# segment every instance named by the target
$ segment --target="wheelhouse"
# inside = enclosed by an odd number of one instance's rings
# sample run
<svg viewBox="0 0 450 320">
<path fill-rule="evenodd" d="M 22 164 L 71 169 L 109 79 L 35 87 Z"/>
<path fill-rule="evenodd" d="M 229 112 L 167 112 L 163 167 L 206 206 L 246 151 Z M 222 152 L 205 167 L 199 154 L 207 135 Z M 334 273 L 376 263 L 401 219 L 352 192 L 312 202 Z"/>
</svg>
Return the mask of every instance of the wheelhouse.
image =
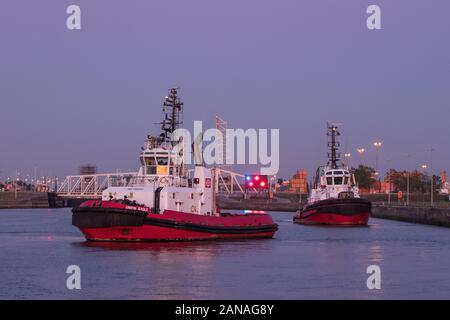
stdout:
<svg viewBox="0 0 450 320">
<path fill-rule="evenodd" d="M 147 149 L 142 152 L 140 158 L 141 165 L 142 171 L 142 175 L 149 176 L 176 176 L 180 175 L 180 167 L 177 162 L 177 158 L 174 152 L 170 150 L 166 150 L 161 148 L 155 149 Z"/>
<path fill-rule="evenodd" d="M 325 173 L 325 181 L 324 181 L 327 186 L 343 186 L 341 185 L 347 186 L 351 185 L 352 181 L 351 180 L 351 175 L 349 171 L 345 169 L 335 169 L 333 170 L 327 170 Z"/>
</svg>

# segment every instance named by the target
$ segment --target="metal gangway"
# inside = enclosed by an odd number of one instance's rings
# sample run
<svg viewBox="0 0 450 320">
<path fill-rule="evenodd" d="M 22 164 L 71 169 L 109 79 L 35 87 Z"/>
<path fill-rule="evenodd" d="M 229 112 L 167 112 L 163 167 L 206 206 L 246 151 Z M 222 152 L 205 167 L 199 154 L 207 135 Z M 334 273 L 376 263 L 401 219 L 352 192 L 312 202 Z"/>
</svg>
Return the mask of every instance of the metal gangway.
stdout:
<svg viewBox="0 0 450 320">
<path fill-rule="evenodd" d="M 57 195 L 61 197 L 80 198 L 94 198 L 92 199 L 101 198 L 102 193 L 106 188 L 114 186 L 128 186 L 137 176 L 137 172 L 128 172 L 124 173 L 116 173 L 98 174 L 76 175 L 66 176 L 62 183 L 59 186 L 57 190 Z"/>
<path fill-rule="evenodd" d="M 61 197 L 74 198 L 89 198 L 96 199 L 101 198 L 102 192 L 109 187 L 128 186 L 136 185 L 137 182 L 142 183 L 147 180 L 145 177 L 139 177 L 137 172 L 127 172 L 123 173 L 90 174 L 86 175 L 76 175 L 66 176 L 57 189 L 57 195 Z M 245 176 L 232 171 L 218 168 L 216 168 L 216 191 L 220 194 L 245 194 L 244 190 Z"/>
</svg>

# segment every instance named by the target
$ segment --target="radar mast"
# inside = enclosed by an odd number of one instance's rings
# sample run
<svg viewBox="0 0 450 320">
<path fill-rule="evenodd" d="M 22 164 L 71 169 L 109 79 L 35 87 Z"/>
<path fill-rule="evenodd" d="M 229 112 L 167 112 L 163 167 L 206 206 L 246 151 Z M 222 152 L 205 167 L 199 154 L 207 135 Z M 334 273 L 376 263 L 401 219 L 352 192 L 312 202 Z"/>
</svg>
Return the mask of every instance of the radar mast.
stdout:
<svg viewBox="0 0 450 320">
<path fill-rule="evenodd" d="M 329 166 L 333 169 L 338 169 L 339 167 L 338 163 L 342 160 L 340 158 L 340 154 L 338 151 L 340 146 L 340 142 L 336 139 L 341 135 L 337 128 L 341 125 L 340 124 L 327 122 L 327 136 L 329 137 L 328 146 L 330 150 L 328 153 L 328 166 Z"/>
<path fill-rule="evenodd" d="M 160 136 L 163 142 L 165 142 L 173 144 L 173 134 L 178 127 L 183 123 L 182 119 L 183 105 L 178 95 L 178 88 L 170 88 L 168 95 L 164 98 L 163 107 L 163 113 L 161 123 L 160 121 L 162 132 Z"/>
</svg>

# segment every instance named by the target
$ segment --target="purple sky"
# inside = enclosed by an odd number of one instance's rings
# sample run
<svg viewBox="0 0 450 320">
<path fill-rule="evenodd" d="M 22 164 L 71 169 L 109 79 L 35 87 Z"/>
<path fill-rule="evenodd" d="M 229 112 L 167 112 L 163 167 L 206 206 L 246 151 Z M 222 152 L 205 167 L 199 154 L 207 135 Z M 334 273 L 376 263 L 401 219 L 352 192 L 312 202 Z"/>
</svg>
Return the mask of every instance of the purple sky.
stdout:
<svg viewBox="0 0 450 320">
<path fill-rule="evenodd" d="M 410 168 L 417 168 L 431 159 L 427 149 L 434 147 L 433 161 L 437 170 L 450 169 L 450 2 L 446 0 L 370 0 L 271 0 L 157 0 L 147 1 L 104 0 L 38 1 L 2 0 L 0 14 L 0 179 L 13 174 L 16 168 L 31 175 L 37 166 L 39 174 L 57 175 L 76 174 L 78 166 L 87 162 L 95 163 L 102 172 L 138 168 L 137 156 L 147 131 L 157 129 L 153 124 L 159 120 L 161 101 L 170 86 L 180 86 L 185 106 L 185 123 L 191 128 L 193 120 L 202 120 L 213 126 L 214 114 L 219 114 L 235 128 L 281 128 L 281 176 L 288 177 L 298 168 L 314 169 L 326 160 L 325 122 L 331 120 L 343 123 L 343 143 L 356 161 L 356 148 L 362 146 L 367 150 L 364 161 L 373 167 L 375 157 L 372 142 L 382 140 L 381 168 L 383 172 L 387 166 L 406 167 L 406 153 L 411 153 Z M 82 8 L 82 31 L 66 30 L 66 6 L 77 3 Z M 369 4 L 378 4 L 382 10 L 382 31 L 369 31 L 366 27 L 366 9 Z"/>
</svg>

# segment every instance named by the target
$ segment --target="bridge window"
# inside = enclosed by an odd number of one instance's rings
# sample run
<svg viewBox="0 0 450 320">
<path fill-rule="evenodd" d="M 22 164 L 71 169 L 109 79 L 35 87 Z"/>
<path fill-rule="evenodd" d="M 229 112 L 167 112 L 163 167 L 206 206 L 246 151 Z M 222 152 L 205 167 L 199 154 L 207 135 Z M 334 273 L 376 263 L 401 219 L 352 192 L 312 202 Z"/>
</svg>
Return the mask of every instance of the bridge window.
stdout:
<svg viewBox="0 0 450 320">
<path fill-rule="evenodd" d="M 334 184 L 337 185 L 342 185 L 343 181 L 343 177 L 335 177 L 334 180 Z"/>
<path fill-rule="evenodd" d="M 144 159 L 146 167 L 146 174 L 148 175 L 152 175 L 156 174 L 156 161 L 154 157 L 145 156 Z"/>
<path fill-rule="evenodd" d="M 147 171 L 146 169 L 147 173 L 145 174 L 151 175 L 155 175 L 156 173 L 156 166 L 147 166 Z"/>
<path fill-rule="evenodd" d="M 152 157 L 145 157 L 145 162 L 147 166 L 155 166 L 156 164 L 156 160 Z"/>
<path fill-rule="evenodd" d="M 327 177 L 327 185 L 332 185 L 333 184 L 332 179 L 331 177 Z"/>
<path fill-rule="evenodd" d="M 168 158 L 162 157 L 160 158 L 158 158 L 158 165 L 160 165 L 167 166 L 168 164 Z"/>
</svg>

